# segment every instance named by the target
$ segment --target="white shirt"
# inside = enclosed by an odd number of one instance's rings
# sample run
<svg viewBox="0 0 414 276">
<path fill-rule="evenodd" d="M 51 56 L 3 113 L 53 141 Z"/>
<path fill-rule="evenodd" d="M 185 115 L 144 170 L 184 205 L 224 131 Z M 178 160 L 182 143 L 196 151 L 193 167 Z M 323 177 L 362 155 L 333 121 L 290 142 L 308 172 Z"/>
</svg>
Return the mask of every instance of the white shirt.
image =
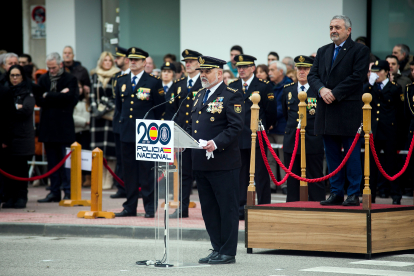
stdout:
<svg viewBox="0 0 414 276">
<path fill-rule="evenodd" d="M 307 83 L 303 86 L 305 86 L 305 88 L 304 92 L 307 92 L 310 87 L 311 86 Z M 298 89 L 297 89 L 299 94 L 299 92 L 302 92 L 301 86 L 302 86 L 298 81 Z"/>
<path fill-rule="evenodd" d="M 347 40 L 343 41 L 340 45 L 336 45 L 335 43 L 335 49 L 338 47 L 343 47 L 343 46 L 346 41 Z"/>
<path fill-rule="evenodd" d="M 244 83 L 247 83 L 247 88 L 249 88 L 252 81 L 254 77 L 254 74 L 252 74 L 251 78 L 245 82 L 242 78 L 242 87 L 244 87 Z"/>
<path fill-rule="evenodd" d="M 130 73 L 130 68 L 128 68 L 124 71 L 121 71 L 121 75 L 128 74 Z"/>
<path fill-rule="evenodd" d="M 136 74 L 137 78 L 135 81 L 136 86 L 137 85 L 144 72 L 144 70 L 142 70 L 137 76 Z M 131 72 L 131 82 L 132 84 L 132 80 L 135 75 Z"/>
<path fill-rule="evenodd" d="M 207 99 L 208 100 L 211 96 L 223 82 L 222 80 L 221 82 L 220 82 L 211 88 L 210 89 L 206 89 L 206 90 L 210 90 L 211 91 L 208 96 Z"/>
<path fill-rule="evenodd" d="M 163 82 L 163 87 L 165 86 L 169 87 L 166 89 L 169 90 L 173 83 L 173 81 L 171 81 L 167 84 L 164 84 Z"/>
<path fill-rule="evenodd" d="M 187 82 L 187 87 L 189 87 L 189 81 L 192 80 L 193 81 L 192 86 L 194 86 L 195 82 L 196 82 L 200 75 L 200 73 L 199 73 L 193 78 L 188 77 Z"/>
<path fill-rule="evenodd" d="M 384 89 L 385 85 L 389 82 L 389 79 L 387 78 L 379 84 L 381 84 L 381 90 Z"/>
</svg>

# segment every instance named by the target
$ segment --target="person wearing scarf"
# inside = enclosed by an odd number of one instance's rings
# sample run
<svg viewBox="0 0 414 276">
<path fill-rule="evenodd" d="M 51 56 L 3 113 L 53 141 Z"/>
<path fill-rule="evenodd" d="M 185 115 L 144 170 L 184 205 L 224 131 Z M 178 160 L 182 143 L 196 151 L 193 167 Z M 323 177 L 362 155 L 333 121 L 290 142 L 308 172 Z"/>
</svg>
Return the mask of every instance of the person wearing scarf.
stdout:
<svg viewBox="0 0 414 276">
<path fill-rule="evenodd" d="M 115 105 L 113 97 L 112 84 L 114 75 L 121 70 L 116 66 L 114 58 L 110 52 L 105 51 L 100 55 L 95 72 L 92 76 L 90 98 L 91 118 L 90 122 L 91 144 L 91 149 L 98 147 L 103 151 L 104 156 L 108 161 L 108 165 L 115 171 L 116 160 L 115 145 L 115 138 L 112 127 L 112 121 Z M 103 181 L 103 189 L 111 189 L 113 184 L 113 179 L 107 170 L 104 170 Z"/>
</svg>

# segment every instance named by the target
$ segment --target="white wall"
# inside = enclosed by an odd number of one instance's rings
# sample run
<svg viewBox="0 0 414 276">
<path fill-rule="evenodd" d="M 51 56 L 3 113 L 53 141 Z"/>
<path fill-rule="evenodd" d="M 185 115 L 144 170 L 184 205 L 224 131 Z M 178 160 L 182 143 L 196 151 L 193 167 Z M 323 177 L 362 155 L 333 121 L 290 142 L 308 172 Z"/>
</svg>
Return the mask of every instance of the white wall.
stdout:
<svg viewBox="0 0 414 276">
<path fill-rule="evenodd" d="M 351 20 L 352 24 L 352 37 L 355 41 L 355 39 L 360 36 L 367 36 L 367 0 L 343 0 L 343 14 L 348 16 Z"/>
<path fill-rule="evenodd" d="M 203 1 L 199 0 L 181 0 L 180 8 L 181 30 L 181 36 L 180 45 L 181 51 L 187 48 L 199 51 L 205 55 L 216 57 L 228 61 L 231 45 L 242 45 L 245 54 L 253 55 L 258 59 L 257 64 L 263 63 L 267 64 L 267 54 L 271 51 L 276 51 L 282 59 L 286 56 L 309 55 L 314 52 L 320 47 L 331 42 L 329 35 L 329 21 L 335 15 L 343 13 L 343 2 L 349 0 L 320 0 L 316 1 L 302 0 L 275 0 L 271 1 L 265 0 L 230 0 L 226 1 L 218 0 Z M 365 14 L 360 13 L 357 20 L 351 17 L 351 21 L 366 21 L 366 7 Z"/>
</svg>

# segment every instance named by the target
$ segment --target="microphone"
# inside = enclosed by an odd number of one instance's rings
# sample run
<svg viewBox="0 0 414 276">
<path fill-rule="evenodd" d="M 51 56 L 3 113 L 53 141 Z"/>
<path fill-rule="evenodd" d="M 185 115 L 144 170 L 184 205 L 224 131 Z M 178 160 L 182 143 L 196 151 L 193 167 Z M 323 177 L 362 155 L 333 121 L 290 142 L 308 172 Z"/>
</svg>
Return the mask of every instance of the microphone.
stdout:
<svg viewBox="0 0 414 276">
<path fill-rule="evenodd" d="M 185 101 L 185 99 L 188 95 L 189 94 L 188 92 L 185 96 L 183 101 L 182 102 L 179 106 L 179 107 L 174 115 L 171 120 L 172 121 L 174 121 L 175 118 L 178 114 L 179 110 Z"/>
<path fill-rule="evenodd" d="M 147 119 L 146 118 L 151 110 L 152 110 L 171 101 L 174 101 L 175 99 L 175 97 L 172 97 L 172 98 L 162 103 L 157 105 L 150 108 L 143 118 L 143 119 Z"/>
</svg>

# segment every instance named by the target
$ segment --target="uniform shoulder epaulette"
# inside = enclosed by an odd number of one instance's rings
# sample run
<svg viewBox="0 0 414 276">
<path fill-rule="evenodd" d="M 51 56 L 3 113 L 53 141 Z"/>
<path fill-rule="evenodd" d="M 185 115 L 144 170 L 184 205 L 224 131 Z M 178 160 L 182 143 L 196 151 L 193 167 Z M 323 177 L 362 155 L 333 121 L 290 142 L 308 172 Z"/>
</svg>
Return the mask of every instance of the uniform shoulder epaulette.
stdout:
<svg viewBox="0 0 414 276">
<path fill-rule="evenodd" d="M 122 74 L 124 75 L 120 75 L 116 78 L 119 78 L 127 75 L 129 74 Z"/>
<path fill-rule="evenodd" d="M 413 85 L 414 83 L 413 81 L 412 83 L 410 83 L 406 85 L 407 87 Z"/>
<path fill-rule="evenodd" d="M 284 87 L 286 87 L 290 86 L 294 84 L 294 82 L 292 82 L 292 83 L 284 85 Z"/>
<path fill-rule="evenodd" d="M 174 83 L 177 83 L 185 79 L 185 77 L 182 77 L 182 78 L 174 80 Z"/>
<path fill-rule="evenodd" d="M 152 75 L 154 74 L 149 74 L 150 76 L 156 79 L 160 79 L 160 77 L 156 76 Z"/>
<path fill-rule="evenodd" d="M 240 80 L 240 78 L 235 79 L 229 80 L 227 85 L 231 85 L 229 84 L 234 83 Z"/>
<path fill-rule="evenodd" d="M 235 93 L 239 90 L 235 89 L 234 89 L 230 87 L 227 87 L 227 90 L 231 91 Z"/>
<path fill-rule="evenodd" d="M 394 85 L 398 85 L 393 81 L 392 84 Z"/>
<path fill-rule="evenodd" d="M 261 79 L 258 80 L 267 84 L 269 84 L 269 81 Z"/>
</svg>

